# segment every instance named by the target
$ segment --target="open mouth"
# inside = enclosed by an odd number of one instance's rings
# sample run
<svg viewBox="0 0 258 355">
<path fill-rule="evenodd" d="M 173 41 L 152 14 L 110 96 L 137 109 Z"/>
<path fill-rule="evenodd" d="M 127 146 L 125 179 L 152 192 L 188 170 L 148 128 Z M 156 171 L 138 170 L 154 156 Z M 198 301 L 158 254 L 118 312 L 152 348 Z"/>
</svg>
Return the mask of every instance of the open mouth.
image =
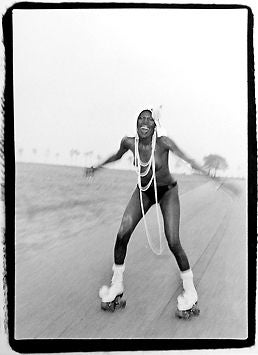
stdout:
<svg viewBox="0 0 258 355">
<path fill-rule="evenodd" d="M 150 129 L 146 126 L 141 126 L 140 129 L 142 133 L 147 133 L 149 130 Z"/>
</svg>

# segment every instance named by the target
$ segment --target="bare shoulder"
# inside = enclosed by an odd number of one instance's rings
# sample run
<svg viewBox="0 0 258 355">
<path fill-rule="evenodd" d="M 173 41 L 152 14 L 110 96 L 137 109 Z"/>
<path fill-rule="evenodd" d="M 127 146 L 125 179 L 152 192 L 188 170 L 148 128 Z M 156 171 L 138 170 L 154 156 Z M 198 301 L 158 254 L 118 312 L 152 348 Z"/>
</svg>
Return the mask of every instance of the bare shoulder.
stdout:
<svg viewBox="0 0 258 355">
<path fill-rule="evenodd" d="M 161 146 L 165 149 L 169 150 L 173 150 L 175 148 L 175 144 L 173 140 L 170 138 L 166 136 L 162 136 L 158 138 L 158 141 Z"/>
<path fill-rule="evenodd" d="M 134 145 L 134 139 L 136 138 L 132 137 L 124 136 L 121 141 L 121 145 L 126 148 L 129 149 Z"/>
</svg>

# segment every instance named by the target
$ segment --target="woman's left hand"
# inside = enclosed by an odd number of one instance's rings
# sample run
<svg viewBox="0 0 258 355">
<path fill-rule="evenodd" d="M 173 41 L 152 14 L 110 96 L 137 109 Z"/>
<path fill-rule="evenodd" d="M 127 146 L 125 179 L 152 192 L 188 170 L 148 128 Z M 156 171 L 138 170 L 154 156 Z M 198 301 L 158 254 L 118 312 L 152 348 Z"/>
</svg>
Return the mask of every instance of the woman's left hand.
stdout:
<svg viewBox="0 0 258 355">
<path fill-rule="evenodd" d="M 93 167 L 88 167 L 84 168 L 84 176 L 88 179 L 92 179 L 94 175 L 94 171 L 97 170 L 92 166 Z"/>
</svg>

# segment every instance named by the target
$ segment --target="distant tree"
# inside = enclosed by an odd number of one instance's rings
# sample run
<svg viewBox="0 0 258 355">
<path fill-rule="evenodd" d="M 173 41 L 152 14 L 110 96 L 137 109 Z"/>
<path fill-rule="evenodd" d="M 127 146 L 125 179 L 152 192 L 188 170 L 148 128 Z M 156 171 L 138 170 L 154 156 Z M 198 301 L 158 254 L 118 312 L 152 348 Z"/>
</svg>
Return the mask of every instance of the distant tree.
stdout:
<svg viewBox="0 0 258 355">
<path fill-rule="evenodd" d="M 217 173 L 218 170 L 225 170 L 228 168 L 228 164 L 226 160 L 226 159 L 219 155 L 215 154 L 209 154 L 209 155 L 204 157 L 203 160 L 204 160 L 204 164 L 203 167 L 208 169 L 210 174 L 215 177 Z"/>
</svg>

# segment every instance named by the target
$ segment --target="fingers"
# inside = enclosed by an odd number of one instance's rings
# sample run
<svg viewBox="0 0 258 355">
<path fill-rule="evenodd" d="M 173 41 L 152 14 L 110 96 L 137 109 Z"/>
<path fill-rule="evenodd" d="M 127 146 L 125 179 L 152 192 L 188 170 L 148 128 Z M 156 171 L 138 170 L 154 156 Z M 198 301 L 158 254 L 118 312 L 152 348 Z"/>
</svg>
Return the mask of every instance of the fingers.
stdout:
<svg viewBox="0 0 258 355">
<path fill-rule="evenodd" d="M 92 179 L 94 175 L 94 170 L 96 170 L 92 167 L 88 168 L 87 166 L 84 170 L 84 176 L 88 179 Z"/>
</svg>

